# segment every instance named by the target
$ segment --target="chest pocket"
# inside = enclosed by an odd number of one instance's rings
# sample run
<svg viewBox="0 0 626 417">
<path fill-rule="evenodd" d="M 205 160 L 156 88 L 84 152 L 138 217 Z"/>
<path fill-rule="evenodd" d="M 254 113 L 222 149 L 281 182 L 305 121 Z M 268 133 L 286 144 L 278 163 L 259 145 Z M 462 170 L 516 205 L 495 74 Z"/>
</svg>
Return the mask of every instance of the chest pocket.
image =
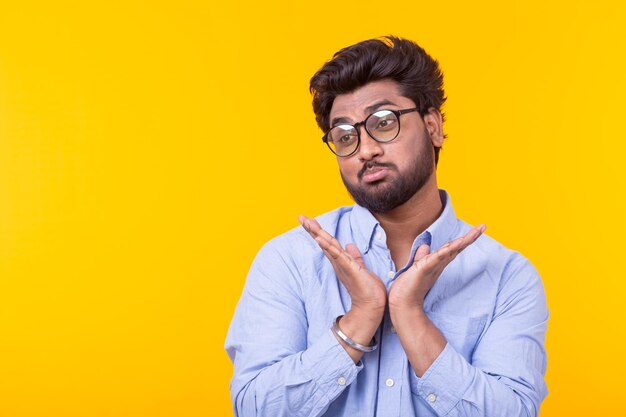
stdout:
<svg viewBox="0 0 626 417">
<path fill-rule="evenodd" d="M 469 362 L 479 337 L 484 329 L 487 321 L 487 316 L 485 315 L 474 317 L 460 316 L 441 313 L 427 312 L 427 314 L 436 327 L 442 332 L 449 344 Z"/>
</svg>

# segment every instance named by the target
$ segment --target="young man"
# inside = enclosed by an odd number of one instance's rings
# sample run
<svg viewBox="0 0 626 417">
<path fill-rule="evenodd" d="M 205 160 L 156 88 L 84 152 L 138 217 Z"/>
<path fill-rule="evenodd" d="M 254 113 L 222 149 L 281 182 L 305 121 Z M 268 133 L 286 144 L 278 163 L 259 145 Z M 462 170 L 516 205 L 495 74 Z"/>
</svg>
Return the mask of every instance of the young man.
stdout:
<svg viewBox="0 0 626 417">
<path fill-rule="evenodd" d="M 322 215 L 317 220 L 300 216 L 302 226 L 273 239 L 262 248 L 253 263 L 227 337 L 226 348 L 235 368 L 230 392 L 236 416 L 536 416 L 547 393 L 544 378 L 546 363 L 544 341 L 548 314 L 543 288 L 537 272 L 526 259 L 484 235 L 485 225 L 471 227 L 455 217 L 448 193 L 437 188 L 436 165 L 444 137 L 441 107 L 445 100 L 442 75 L 437 62 L 411 41 L 389 37 L 365 41 L 341 50 L 315 74 L 311 81 L 314 111 L 328 147 L 336 156 L 343 182 L 357 204 Z"/>
</svg>

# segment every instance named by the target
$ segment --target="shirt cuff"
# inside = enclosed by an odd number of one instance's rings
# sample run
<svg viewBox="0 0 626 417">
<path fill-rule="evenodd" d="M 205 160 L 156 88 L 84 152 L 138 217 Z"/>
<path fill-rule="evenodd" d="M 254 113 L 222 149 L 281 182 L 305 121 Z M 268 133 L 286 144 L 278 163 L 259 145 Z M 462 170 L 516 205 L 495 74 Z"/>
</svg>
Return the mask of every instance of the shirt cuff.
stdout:
<svg viewBox="0 0 626 417">
<path fill-rule="evenodd" d="M 420 396 L 439 415 L 445 415 L 456 406 L 472 383 L 476 369 L 469 364 L 448 342 L 444 349 L 420 379 L 412 370 L 411 375 L 411 389 L 414 394 Z"/>
<path fill-rule="evenodd" d="M 341 345 L 329 328 L 315 344 L 302 353 L 301 359 L 304 371 L 308 375 L 314 380 L 321 391 L 332 401 L 349 385 L 355 380 L 359 371 L 364 367 L 360 361 L 357 366 L 348 353 Z"/>
</svg>

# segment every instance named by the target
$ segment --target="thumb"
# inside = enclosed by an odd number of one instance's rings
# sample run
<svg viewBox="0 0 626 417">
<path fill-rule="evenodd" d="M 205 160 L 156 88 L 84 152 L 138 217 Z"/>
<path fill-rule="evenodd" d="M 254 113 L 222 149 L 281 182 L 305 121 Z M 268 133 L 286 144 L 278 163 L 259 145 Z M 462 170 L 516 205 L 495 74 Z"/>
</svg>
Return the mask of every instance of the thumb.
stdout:
<svg viewBox="0 0 626 417">
<path fill-rule="evenodd" d="M 346 245 L 345 250 L 360 266 L 365 267 L 364 262 L 361 254 L 356 245 L 350 243 Z"/>
<path fill-rule="evenodd" d="M 414 264 L 415 264 L 425 257 L 430 253 L 430 249 L 429 245 L 424 244 L 419 246 L 416 252 L 414 259 Z"/>
</svg>

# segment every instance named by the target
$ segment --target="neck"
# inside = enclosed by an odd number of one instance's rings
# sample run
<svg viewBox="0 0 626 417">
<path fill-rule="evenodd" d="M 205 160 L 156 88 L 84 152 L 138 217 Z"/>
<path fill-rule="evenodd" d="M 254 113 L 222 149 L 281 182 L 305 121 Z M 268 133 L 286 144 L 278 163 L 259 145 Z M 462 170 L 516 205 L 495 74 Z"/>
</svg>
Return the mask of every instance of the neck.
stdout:
<svg viewBox="0 0 626 417">
<path fill-rule="evenodd" d="M 405 203 L 386 213 L 374 213 L 374 217 L 379 221 L 387 236 L 387 244 L 397 268 L 405 264 L 408 259 L 409 253 L 414 240 L 420 234 L 438 218 L 443 210 L 443 207 L 434 173 L 423 187 Z"/>
</svg>

